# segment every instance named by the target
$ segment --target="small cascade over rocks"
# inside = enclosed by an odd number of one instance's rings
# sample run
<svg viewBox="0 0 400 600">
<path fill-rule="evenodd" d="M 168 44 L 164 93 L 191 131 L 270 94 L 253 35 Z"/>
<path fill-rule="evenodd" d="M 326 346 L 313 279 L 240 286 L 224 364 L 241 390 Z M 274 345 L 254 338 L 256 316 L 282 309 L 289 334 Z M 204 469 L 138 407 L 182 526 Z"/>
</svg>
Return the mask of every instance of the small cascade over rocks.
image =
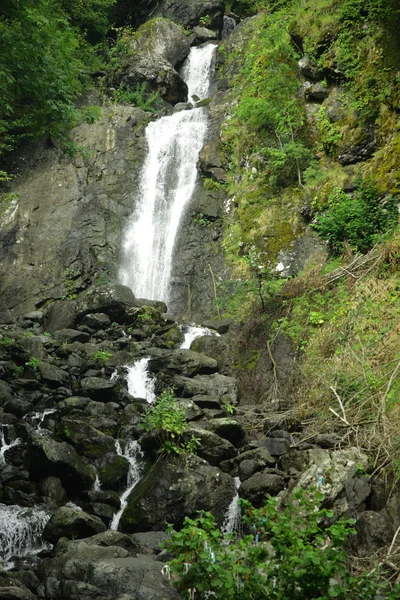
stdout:
<svg viewBox="0 0 400 600">
<path fill-rule="evenodd" d="M 174 245 L 182 216 L 193 193 L 197 177 L 197 162 L 200 151 L 205 142 L 208 129 L 208 120 L 207 109 L 203 108 L 182 111 L 160 119 L 148 125 L 146 132 L 148 151 L 142 173 L 140 185 L 135 200 L 136 206 L 125 234 L 120 279 L 122 283 L 130 287 L 137 297 L 161 300 L 168 303 Z M 213 61 L 216 45 L 210 44 L 203 47 L 192 48 L 183 69 L 183 76 L 188 86 L 190 99 L 194 96 L 201 99 L 207 98 L 210 91 L 210 84 L 213 68 Z"/>
<path fill-rule="evenodd" d="M 241 526 L 241 511 L 239 501 L 239 489 L 241 484 L 239 476 L 234 478 L 236 493 L 230 505 L 229 505 L 225 519 L 221 529 L 222 534 L 225 536 L 234 532 L 240 532 Z"/>
<path fill-rule="evenodd" d="M 27 414 L 24 419 L 26 422 L 32 426 L 37 434 L 44 434 L 43 427 L 44 419 L 49 415 L 55 413 L 58 409 L 53 408 L 51 409 L 45 409 L 42 411 L 37 411 Z"/>
<path fill-rule="evenodd" d="M 149 373 L 148 364 L 151 357 L 146 357 L 137 361 L 131 366 L 127 366 L 128 372 L 127 376 L 128 390 L 129 394 L 134 397 L 146 399 L 149 404 L 155 401 L 155 378 Z"/>
<path fill-rule="evenodd" d="M 184 334 L 184 340 L 179 348 L 184 349 L 190 349 L 191 345 L 195 339 L 205 336 L 220 336 L 217 332 L 212 330 L 205 327 L 199 327 L 195 325 L 191 325 L 189 326 L 184 326 L 181 328 Z"/>
<path fill-rule="evenodd" d="M 31 558 L 43 550 L 51 548 L 51 546 L 42 539 L 42 533 L 50 517 L 50 513 L 43 509 L 29 508 L 21 507 L 16 505 L 8 506 L 0 504 L 0 558 L 3 562 L 4 567 L 9 569 L 14 566 L 14 561 Z"/>
<path fill-rule="evenodd" d="M 6 458 L 5 453 L 11 448 L 20 444 L 21 444 L 22 440 L 18 438 L 8 443 L 6 440 L 7 425 L 2 424 L 0 432 L 0 467 L 6 463 Z"/>
<path fill-rule="evenodd" d="M 122 450 L 119 440 L 116 440 L 116 450 L 118 455 L 126 458 L 129 464 L 129 467 L 127 483 L 127 487 L 120 499 L 121 503 L 119 511 L 115 513 L 110 526 L 110 530 L 117 531 L 121 517 L 127 505 L 127 500 L 131 492 L 138 482 L 141 476 L 140 458 L 141 460 L 143 453 L 138 442 L 136 441 L 129 441 L 126 443 L 125 450 Z"/>
</svg>

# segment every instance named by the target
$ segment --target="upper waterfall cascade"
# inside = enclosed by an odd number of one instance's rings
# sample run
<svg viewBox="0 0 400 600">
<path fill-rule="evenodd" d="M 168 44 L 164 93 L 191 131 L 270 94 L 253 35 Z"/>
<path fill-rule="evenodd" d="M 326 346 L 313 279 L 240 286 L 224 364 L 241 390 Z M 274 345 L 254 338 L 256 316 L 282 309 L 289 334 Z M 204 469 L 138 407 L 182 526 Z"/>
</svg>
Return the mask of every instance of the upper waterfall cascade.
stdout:
<svg viewBox="0 0 400 600">
<path fill-rule="evenodd" d="M 194 191 L 197 175 L 196 165 L 200 151 L 206 140 L 208 128 L 208 118 L 207 109 L 203 107 L 190 110 L 184 110 L 150 123 L 146 129 L 147 154 L 143 168 L 138 192 L 135 196 L 135 208 L 124 236 L 120 274 L 121 283 L 130 287 L 137 297 L 161 300 L 168 302 L 174 247 L 181 219 Z M 194 95 L 204 100 L 209 94 L 213 71 L 214 57 L 216 46 L 211 43 L 203 47 L 192 48 L 183 69 L 182 74 L 188 86 L 190 100 Z"/>
</svg>

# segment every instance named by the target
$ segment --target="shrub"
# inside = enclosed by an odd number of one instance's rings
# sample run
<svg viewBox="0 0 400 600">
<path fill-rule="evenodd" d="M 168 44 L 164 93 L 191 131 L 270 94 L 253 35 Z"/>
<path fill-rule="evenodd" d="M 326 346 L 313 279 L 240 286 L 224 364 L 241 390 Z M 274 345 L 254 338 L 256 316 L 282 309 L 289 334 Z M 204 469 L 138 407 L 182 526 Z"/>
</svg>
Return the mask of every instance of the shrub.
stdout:
<svg viewBox="0 0 400 600">
<path fill-rule="evenodd" d="M 213 598 L 220 600 L 285 600 L 296 598 L 300 600 L 326 600 L 333 598 L 359 600 L 373 600 L 380 593 L 386 594 L 385 598 L 393 600 L 399 597 L 400 585 L 390 591 L 389 586 L 380 582 L 376 574 L 353 577 L 346 568 L 347 555 L 343 548 L 346 537 L 352 532 L 350 522 L 341 520 L 325 528 L 322 523 L 333 516 L 333 512 L 318 508 L 324 496 L 316 490 L 306 493 L 301 490 L 295 493 L 285 509 L 280 512 L 276 498 L 269 498 L 265 506 L 256 510 L 249 502 L 241 502 L 244 509 L 244 525 L 249 534 L 235 540 L 237 533 L 224 538 L 210 513 L 204 513 L 197 519 L 186 518 L 182 529 L 178 533 L 170 526 L 167 531 L 171 536 L 163 546 L 176 555 L 170 563 L 171 572 L 178 578 L 173 582 L 185 598 Z"/>
<path fill-rule="evenodd" d="M 141 84 L 137 83 L 135 89 L 132 89 L 122 83 L 113 93 L 113 101 L 122 104 L 131 104 L 147 112 L 153 112 L 159 108 L 161 99 L 158 92 L 149 92 L 145 83 Z"/>
<path fill-rule="evenodd" d="M 324 213 L 318 216 L 316 222 L 311 225 L 323 239 L 328 240 L 331 251 L 336 254 L 342 251 L 346 241 L 354 251 L 367 252 L 377 241 L 382 234 L 394 228 L 398 220 L 398 210 L 396 200 L 391 196 L 381 198 L 373 185 L 367 182 L 360 182 L 353 196 L 349 196 L 343 191 L 338 191 L 330 196 L 330 206 Z"/>
<path fill-rule="evenodd" d="M 160 396 L 155 403 L 147 409 L 142 420 L 141 425 L 145 431 L 153 433 L 157 438 L 159 442 L 160 448 L 159 452 L 165 452 L 168 454 L 182 454 L 188 452 L 194 452 L 199 444 L 199 438 L 192 437 L 188 442 L 184 442 L 180 439 L 186 428 L 185 411 L 176 405 L 176 398 L 172 391 L 163 390 Z"/>
</svg>

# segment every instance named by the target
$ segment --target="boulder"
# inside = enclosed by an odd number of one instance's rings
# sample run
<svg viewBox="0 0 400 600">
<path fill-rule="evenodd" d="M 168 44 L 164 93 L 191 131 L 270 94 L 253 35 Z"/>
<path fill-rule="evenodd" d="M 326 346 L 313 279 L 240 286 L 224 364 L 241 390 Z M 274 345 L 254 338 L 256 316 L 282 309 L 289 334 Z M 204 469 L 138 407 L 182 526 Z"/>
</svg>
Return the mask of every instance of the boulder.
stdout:
<svg viewBox="0 0 400 600">
<path fill-rule="evenodd" d="M 45 584 L 45 596 L 47 600 L 78 600 L 112 600 L 180 600 L 181 596 L 174 590 L 169 579 L 161 574 L 161 564 L 148 557 L 122 557 L 118 555 L 122 548 L 115 547 L 105 548 L 81 545 L 79 549 L 72 547 L 69 553 L 44 562 L 40 567 L 41 577 Z M 78 550 L 79 554 L 74 556 Z"/>
<path fill-rule="evenodd" d="M 305 463 L 297 463 L 291 460 L 288 465 L 303 471 L 293 491 L 300 489 L 308 489 L 316 486 L 324 496 L 324 502 L 332 506 L 337 517 L 347 514 L 353 511 L 365 501 L 370 492 L 370 485 L 363 478 L 358 482 L 361 477 L 358 473 L 359 469 L 364 469 L 368 463 L 367 456 L 354 447 L 343 450 L 332 451 L 316 449 L 300 452 L 310 463 L 304 472 Z"/>
<path fill-rule="evenodd" d="M 32 411 L 32 403 L 26 400 L 19 398 L 11 398 L 5 402 L 4 407 L 4 411 L 13 415 L 20 418 Z"/>
<path fill-rule="evenodd" d="M 247 462 L 256 463 L 258 468 L 254 471 L 260 471 L 266 467 L 274 467 L 276 463 L 276 459 L 268 452 L 267 448 L 256 448 L 253 450 L 248 450 L 245 452 L 243 452 L 236 457 L 234 462 L 239 465 L 239 472 L 243 471 L 242 470 L 242 463 Z M 245 468 L 248 469 L 248 466 Z"/>
<path fill-rule="evenodd" d="M 306 82 L 304 85 L 304 91 L 306 98 L 319 102 L 323 101 L 329 97 L 330 91 L 326 84 L 322 83 L 324 82 L 312 83 Z"/>
<path fill-rule="evenodd" d="M 53 504 L 59 506 L 64 505 L 67 501 L 67 496 L 62 484 L 61 480 L 57 477 L 53 476 L 49 476 L 42 480 L 40 486 L 41 492 L 45 498 L 49 500 Z"/>
<path fill-rule="evenodd" d="M 288 452 L 290 448 L 290 442 L 286 438 L 268 437 L 263 440 L 263 444 L 267 449 L 272 456 L 280 457 Z"/>
<path fill-rule="evenodd" d="M 44 329 L 48 332 L 53 333 L 58 330 L 71 328 L 73 326 L 75 319 L 75 315 L 76 301 L 72 300 L 65 300 L 61 301 L 57 301 L 50 305 L 45 316 Z"/>
<path fill-rule="evenodd" d="M 185 419 L 188 421 L 193 421 L 201 419 L 204 415 L 203 411 L 190 399 L 177 399 L 176 404 L 177 408 L 183 410 L 185 414 Z"/>
<path fill-rule="evenodd" d="M 217 35 L 215 31 L 206 28 L 204 27 L 198 26 L 193 28 L 193 33 L 196 37 L 195 42 L 195 44 L 200 44 L 211 41 L 217 40 Z"/>
<path fill-rule="evenodd" d="M 102 486 L 108 490 L 118 490 L 122 488 L 122 485 L 126 480 L 129 468 L 129 464 L 126 458 L 112 453 L 107 453 L 98 463 L 98 472 Z"/>
<path fill-rule="evenodd" d="M 92 399 L 99 402 L 108 402 L 118 400 L 118 393 L 120 385 L 117 380 L 110 380 L 99 377 L 87 377 L 81 380 L 81 386 L 82 392 L 86 393 Z"/>
<path fill-rule="evenodd" d="M 246 432 L 241 424 L 232 418 L 227 417 L 225 418 L 218 418 L 210 420 L 207 425 L 208 428 L 222 438 L 226 439 L 236 446 L 239 446 L 246 436 Z"/>
<path fill-rule="evenodd" d="M 40 375 L 41 381 L 51 388 L 66 387 L 70 386 L 70 381 L 69 374 L 65 371 L 54 365 L 46 362 L 39 362 L 38 367 L 38 371 Z"/>
<path fill-rule="evenodd" d="M 219 148 L 215 148 L 213 144 L 209 144 L 204 146 L 201 152 L 200 160 L 207 161 L 208 157 L 208 162 L 212 162 L 214 166 L 221 167 L 221 161 L 219 153 Z M 203 321 L 202 326 L 217 331 L 220 335 L 227 333 L 232 323 L 232 319 L 222 319 L 218 320 L 215 319 L 211 320 Z M 210 157 L 211 154 L 212 160 Z"/>
<path fill-rule="evenodd" d="M 208 395 L 213 396 L 223 397 L 224 401 L 233 404 L 237 404 L 237 384 L 234 378 L 217 374 L 211 375 L 197 375 L 193 378 L 176 375 L 173 380 L 178 395 L 185 397 L 202 396 Z"/>
<path fill-rule="evenodd" d="M 251 502 L 256 507 L 262 506 L 268 496 L 275 496 L 285 488 L 284 478 L 277 474 L 261 472 L 257 472 L 242 483 L 240 490 L 240 495 Z"/>
<path fill-rule="evenodd" d="M 160 371 L 172 373 L 178 373 L 188 377 L 192 377 L 198 374 L 209 374 L 216 373 L 218 369 L 217 361 L 203 354 L 191 350 L 181 349 L 165 353 L 159 357 L 149 360 L 149 369 L 156 373 Z"/>
<path fill-rule="evenodd" d="M 74 538 L 79 539 L 103 532 L 106 528 L 103 522 L 98 518 L 90 515 L 78 509 L 67 507 L 60 507 L 53 515 L 48 522 L 43 532 L 43 538 L 54 545 L 61 537 Z"/>
<path fill-rule="evenodd" d="M 171 104 L 175 104 L 179 102 L 186 102 L 189 89 L 184 81 L 170 63 L 170 62 L 157 53 L 151 53 L 137 54 L 131 53 L 121 63 L 121 68 L 115 73 L 111 82 L 114 86 L 120 84 L 134 90 L 139 85 L 144 83 L 150 91 L 157 91 L 163 99 Z"/>
<path fill-rule="evenodd" d="M 2 405 L 6 402 L 12 400 L 12 396 L 11 389 L 5 381 L 0 380 L 0 405 Z"/>
<path fill-rule="evenodd" d="M 81 325 L 88 327 L 93 330 L 97 331 L 108 328 L 112 324 L 109 316 L 103 313 L 93 313 L 84 316 L 81 321 Z M 82 341 L 81 339 L 76 341 Z"/>
<path fill-rule="evenodd" d="M 298 65 L 302 75 L 307 79 L 314 81 L 319 81 L 317 80 L 323 79 L 323 75 L 319 72 L 317 66 L 311 58 L 307 56 L 304 56 L 299 60 Z"/>
<path fill-rule="evenodd" d="M 357 533 L 356 540 L 356 544 L 368 550 L 368 553 L 375 551 L 384 546 L 390 543 L 395 532 L 395 528 L 386 511 L 377 512 L 371 511 L 365 511 L 358 515 L 356 526 Z"/>
<path fill-rule="evenodd" d="M 55 432 L 62 440 L 77 446 L 84 445 L 85 443 L 93 438 L 97 439 L 103 435 L 100 431 L 96 429 L 84 419 L 77 417 L 65 417 L 59 422 L 58 422 L 55 428 Z"/>
<path fill-rule="evenodd" d="M 198 395 L 200 396 L 193 396 L 192 401 L 196 403 L 200 408 L 205 409 L 210 409 L 221 410 L 221 402 L 219 396 L 204 396 Z"/>
<path fill-rule="evenodd" d="M 76 321 L 78 324 L 86 314 L 93 313 L 104 313 L 108 315 L 112 321 L 119 321 L 123 318 L 127 309 L 136 305 L 134 295 L 129 287 L 118 284 L 110 284 L 89 288 L 86 293 L 81 295 L 76 303 Z"/>
<path fill-rule="evenodd" d="M 209 465 L 205 460 L 193 455 L 189 455 L 176 464 L 166 460 L 159 460 L 149 472 L 134 489 L 129 498 L 127 507 L 121 516 L 121 529 L 125 532 L 156 531 L 164 528 L 166 520 L 178 525 L 182 523 L 186 515 L 194 517 L 198 510 L 211 511 L 220 526 L 223 522 L 225 513 L 235 494 L 234 480 L 228 475 Z"/>
<path fill-rule="evenodd" d="M 85 343 L 90 340 L 90 336 L 88 333 L 69 328 L 66 328 L 55 331 L 53 335 L 54 339 L 55 339 L 62 343 L 71 343 L 78 342 Z"/>
<path fill-rule="evenodd" d="M 95 472 L 93 468 L 85 464 L 79 456 L 74 448 L 65 442 L 60 443 L 47 436 L 33 435 L 28 442 L 28 457 L 31 473 L 34 478 L 39 478 L 51 476 L 59 477 L 63 485 L 67 491 L 75 494 L 81 490 L 90 488 L 95 480 Z"/>
<path fill-rule="evenodd" d="M 220 0 L 162 0 L 158 8 L 155 13 L 156 16 L 160 16 L 169 19 L 186 27 L 194 27 L 200 24 L 201 17 L 208 18 L 209 23 L 208 27 L 212 29 L 221 30 L 223 25 L 224 3 Z"/>
<path fill-rule="evenodd" d="M 200 445 L 196 451 L 198 455 L 212 465 L 217 466 L 223 461 L 233 458 L 237 453 L 235 446 L 227 440 L 220 437 L 216 434 L 210 431 L 201 428 L 202 424 L 192 423 L 187 428 L 184 434 L 184 439 L 188 441 L 192 436 L 200 439 Z"/>
<path fill-rule="evenodd" d="M 192 40 L 183 30 L 183 28 L 172 21 L 162 18 L 154 18 L 139 27 L 130 43 L 130 48 L 134 54 L 157 54 L 167 61 L 174 67 L 185 59 L 189 52 Z"/>
<path fill-rule="evenodd" d="M 372 131 L 366 131 L 362 137 L 362 139 L 353 145 L 341 149 L 338 159 L 340 163 L 344 166 L 353 164 L 364 161 L 371 157 L 377 147 L 377 141 L 375 131 L 371 130 Z"/>
</svg>

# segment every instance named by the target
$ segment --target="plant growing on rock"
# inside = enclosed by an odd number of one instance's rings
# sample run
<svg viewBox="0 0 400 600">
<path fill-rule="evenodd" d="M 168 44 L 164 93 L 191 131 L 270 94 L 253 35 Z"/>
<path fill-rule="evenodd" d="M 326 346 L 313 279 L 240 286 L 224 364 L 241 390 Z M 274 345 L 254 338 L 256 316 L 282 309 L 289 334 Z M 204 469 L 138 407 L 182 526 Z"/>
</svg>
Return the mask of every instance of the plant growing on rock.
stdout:
<svg viewBox="0 0 400 600">
<path fill-rule="evenodd" d="M 322 524 L 324 519 L 333 517 L 333 511 L 318 508 L 324 496 L 314 489 L 307 493 L 300 489 L 283 510 L 279 510 L 277 500 L 270 497 L 264 507 L 256 509 L 248 502 L 242 501 L 244 526 L 249 534 L 239 538 L 236 532 L 227 539 L 216 526 L 214 518 L 210 513 L 203 513 L 195 520 L 186 517 L 183 528 L 178 532 L 170 525 L 167 531 L 170 536 L 163 546 L 175 555 L 170 564 L 171 571 L 176 577 L 174 583 L 185 598 L 196 599 L 212 597 L 218 600 L 286 600 L 294 598 L 302 600 L 327 600 L 331 598 L 363 600 L 371 600 L 383 593 L 385 598 L 393 600 L 399 597 L 400 586 L 395 586 L 391 591 L 387 584 L 379 581 L 377 573 L 354 577 L 347 570 L 347 555 L 342 547 L 348 535 L 353 532 L 350 522 L 341 520 L 325 528 Z"/>
<path fill-rule="evenodd" d="M 103 351 L 97 351 L 92 354 L 92 359 L 96 361 L 96 362 L 103 363 L 112 358 L 113 354 L 109 352 Z"/>
<path fill-rule="evenodd" d="M 199 444 L 199 439 L 193 436 L 189 441 L 184 442 L 180 439 L 186 428 L 186 421 L 184 409 L 178 407 L 176 403 L 176 399 L 173 391 L 163 390 L 160 396 L 154 404 L 147 409 L 142 420 L 141 425 L 146 432 L 150 432 L 155 435 L 158 440 L 160 447 L 159 452 L 163 453 L 180 455 L 181 454 L 195 452 Z"/>
</svg>

